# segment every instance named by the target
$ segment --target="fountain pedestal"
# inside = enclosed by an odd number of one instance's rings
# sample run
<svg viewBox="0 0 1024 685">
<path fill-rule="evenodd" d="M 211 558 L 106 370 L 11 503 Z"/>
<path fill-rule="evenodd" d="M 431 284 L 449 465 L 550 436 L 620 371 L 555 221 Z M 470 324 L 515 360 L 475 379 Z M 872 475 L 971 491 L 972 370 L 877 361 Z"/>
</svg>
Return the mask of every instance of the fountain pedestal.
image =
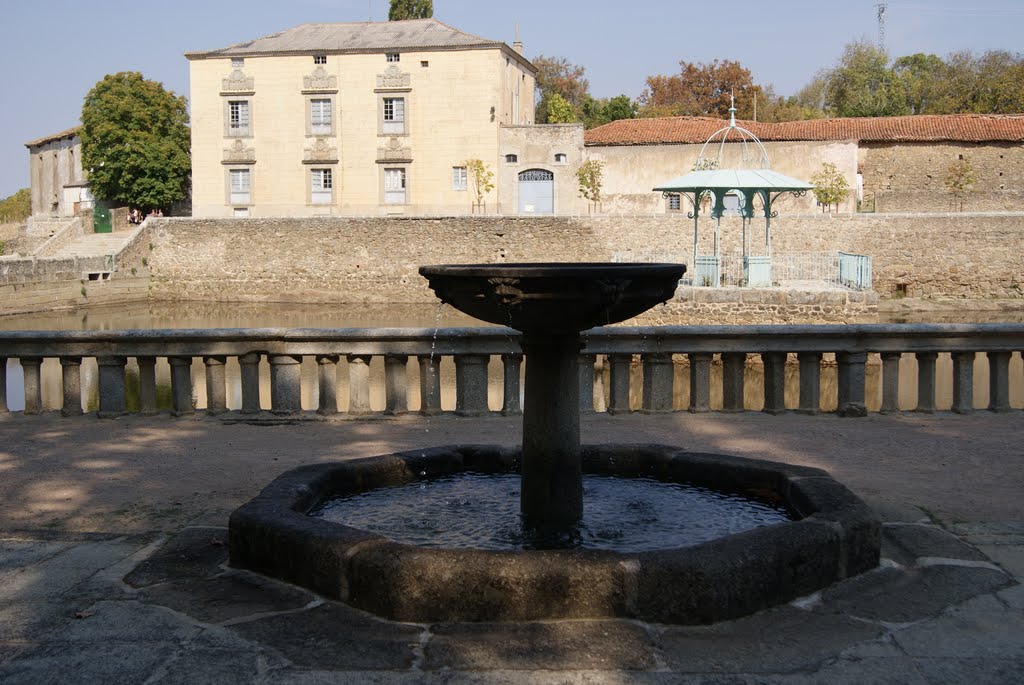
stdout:
<svg viewBox="0 0 1024 685">
<path fill-rule="evenodd" d="M 531 334 L 524 336 L 522 346 L 526 358 L 525 403 L 523 415 L 523 448 L 521 482 L 521 512 L 525 526 L 533 529 L 564 528 L 573 524 L 581 518 L 583 509 L 580 450 L 578 367 L 579 338 L 577 334 L 546 336 Z"/>
<path fill-rule="evenodd" d="M 525 526 L 542 533 L 568 531 L 582 516 L 582 469 L 580 457 L 578 356 L 580 349 L 579 332 L 592 327 L 623 321 L 673 297 L 686 266 L 681 264 L 570 263 L 560 264 L 491 264 L 423 266 L 420 271 L 440 299 L 463 312 L 492 323 L 510 326 L 523 332 L 523 348 L 526 360 L 525 403 L 523 414 L 523 461 L 521 479 L 521 513 Z"/>
</svg>

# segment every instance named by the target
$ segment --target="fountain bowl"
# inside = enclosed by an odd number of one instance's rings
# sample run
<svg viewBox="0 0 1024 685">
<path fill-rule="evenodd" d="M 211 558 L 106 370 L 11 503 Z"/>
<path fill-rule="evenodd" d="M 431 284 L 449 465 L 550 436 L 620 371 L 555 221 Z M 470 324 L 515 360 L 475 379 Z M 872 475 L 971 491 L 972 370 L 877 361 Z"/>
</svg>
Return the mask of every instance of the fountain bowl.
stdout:
<svg viewBox="0 0 1024 685">
<path fill-rule="evenodd" d="M 422 266 L 419 270 L 441 301 L 482 321 L 511 327 L 526 333 L 565 334 L 614 323 L 630 318 L 672 298 L 686 269 L 684 264 L 592 263 L 505 263 L 501 264 L 466 264 Z"/>
<path fill-rule="evenodd" d="M 703 624 L 738 617 L 812 593 L 842 579 L 874 568 L 879 561 L 880 523 L 865 504 L 823 470 L 720 455 L 693 453 L 665 445 L 583 445 L 581 455 L 584 472 L 686 483 L 733 492 L 767 494 L 783 502 L 795 520 L 738 533 L 689 547 L 634 553 L 581 549 L 509 551 L 424 548 L 401 544 L 376 534 L 306 515 L 326 498 L 467 471 L 491 473 L 516 472 L 520 465 L 520 448 L 465 445 L 414 450 L 378 457 L 300 467 L 280 476 L 230 517 L 230 564 L 301 586 L 391 620 L 420 622 L 525 620 L 618 617 L 677 624 Z"/>
</svg>

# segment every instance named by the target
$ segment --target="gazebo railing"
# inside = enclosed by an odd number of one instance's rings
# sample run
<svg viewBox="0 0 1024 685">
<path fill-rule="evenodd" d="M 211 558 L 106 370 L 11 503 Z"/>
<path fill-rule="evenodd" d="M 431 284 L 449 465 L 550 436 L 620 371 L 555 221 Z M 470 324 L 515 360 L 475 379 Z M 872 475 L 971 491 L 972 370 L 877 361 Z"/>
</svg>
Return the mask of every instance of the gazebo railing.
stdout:
<svg viewBox="0 0 1024 685">
<path fill-rule="evenodd" d="M 719 255 L 698 254 L 683 282 L 698 287 L 753 285 L 761 286 L 768 281 L 780 284 L 797 281 L 820 282 L 858 290 L 870 290 L 872 286 L 872 257 L 844 252 L 813 252 L 773 253 L 770 257 L 763 255 L 748 255 L 746 259 L 739 252 Z M 670 251 L 649 250 L 615 253 L 612 261 L 641 263 L 662 262 L 681 262 L 691 264 L 694 259 L 693 255 Z M 762 275 L 769 270 L 770 276 Z"/>
</svg>

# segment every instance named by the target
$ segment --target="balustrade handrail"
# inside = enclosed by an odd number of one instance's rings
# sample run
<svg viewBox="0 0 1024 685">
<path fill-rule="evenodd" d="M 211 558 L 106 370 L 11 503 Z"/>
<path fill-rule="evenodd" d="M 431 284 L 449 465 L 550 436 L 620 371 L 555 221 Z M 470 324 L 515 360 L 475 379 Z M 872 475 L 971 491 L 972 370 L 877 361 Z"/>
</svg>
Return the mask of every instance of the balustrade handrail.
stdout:
<svg viewBox="0 0 1024 685">
<path fill-rule="evenodd" d="M 0 331 L 0 357 L 36 356 L 172 356 L 246 353 L 236 344 L 245 342 L 247 350 L 283 354 L 430 354 L 450 355 L 459 353 L 500 354 L 519 351 L 520 333 L 509 327 L 490 326 L 437 328 L 332 328 L 168 329 L 81 331 Z M 1021 350 L 1024 345 L 1024 324 L 1010 323 L 974 324 L 953 323 L 917 324 L 704 325 L 694 326 L 615 326 L 594 328 L 583 332 L 584 352 L 592 354 L 666 352 L 743 351 L 753 353 L 764 351 L 880 352 L 885 351 Z M 42 346 L 60 347 L 51 351 Z"/>
<path fill-rule="evenodd" d="M 407 412 L 407 363 L 417 358 L 422 413 L 441 412 L 440 359 L 451 356 L 456 363 L 456 413 L 471 415 L 487 414 L 487 360 L 500 355 L 504 366 L 504 413 L 519 413 L 520 333 L 505 327 L 456 328 L 305 329 L 295 328 L 127 330 L 109 331 L 0 331 L 0 371 L 6 371 L 6 359 L 18 358 L 24 372 L 25 414 L 42 410 L 40 366 L 45 359 L 59 359 L 63 370 L 64 413 L 81 414 L 81 359 L 96 358 L 99 365 L 99 415 L 118 415 L 125 412 L 125 370 L 128 357 L 138 360 L 143 411 L 155 411 L 155 360 L 165 357 L 171 366 L 174 412 L 189 413 L 192 384 L 190 364 L 199 357 L 206 367 L 207 413 L 225 412 L 225 359 L 236 358 L 241 367 L 242 413 L 261 412 L 258 366 L 264 356 L 271 365 L 272 412 L 279 414 L 301 412 L 299 361 L 304 357 L 318 360 L 321 414 L 338 414 L 335 369 L 343 357 L 350 368 L 350 415 L 371 414 L 368 391 L 370 358 L 384 358 L 388 415 Z M 605 355 L 610 376 L 607 412 L 630 411 L 630 377 L 634 354 L 642 360 L 643 408 L 648 411 L 673 411 L 673 355 L 688 355 L 690 383 L 689 411 L 710 410 L 710 366 L 715 355 L 721 358 L 724 410 L 744 409 L 744 369 L 748 355 L 760 355 L 764 368 L 764 411 L 785 412 L 785 363 L 791 354 L 799 360 L 800 410 L 818 412 L 822 356 L 834 353 L 838 367 L 837 410 L 842 416 L 865 414 L 865 368 L 869 353 L 882 355 L 882 411 L 897 411 L 899 361 L 903 353 L 918 356 L 918 411 L 935 410 L 936 355 L 949 352 L 953 360 L 953 410 L 964 413 L 973 410 L 973 365 L 977 352 L 988 354 L 991 410 L 1010 410 L 1010 358 L 1024 350 L 1024 324 L 997 324 L 917 324 L 654 326 L 594 328 L 582 334 L 580 386 L 583 411 L 594 411 L 594 359 Z M 0 373 L 0 413 L 6 413 L 6 373 Z"/>
</svg>

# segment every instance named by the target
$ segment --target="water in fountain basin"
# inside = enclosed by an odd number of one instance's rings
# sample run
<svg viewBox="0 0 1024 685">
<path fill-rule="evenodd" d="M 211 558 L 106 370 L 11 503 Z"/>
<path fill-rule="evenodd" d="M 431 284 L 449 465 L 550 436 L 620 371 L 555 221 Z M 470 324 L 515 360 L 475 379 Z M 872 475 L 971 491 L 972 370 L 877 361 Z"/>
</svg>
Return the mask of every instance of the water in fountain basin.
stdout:
<svg viewBox="0 0 1024 685">
<path fill-rule="evenodd" d="M 573 529 L 552 538 L 525 531 L 519 521 L 519 475 L 464 473 L 329 499 L 309 514 L 381 535 L 399 542 L 423 547 L 504 550 L 575 547 L 626 552 L 637 552 L 691 546 L 738 532 L 791 519 L 784 509 L 748 498 L 689 485 L 637 478 L 585 475 L 583 481 L 586 504 L 582 521 Z"/>
</svg>

